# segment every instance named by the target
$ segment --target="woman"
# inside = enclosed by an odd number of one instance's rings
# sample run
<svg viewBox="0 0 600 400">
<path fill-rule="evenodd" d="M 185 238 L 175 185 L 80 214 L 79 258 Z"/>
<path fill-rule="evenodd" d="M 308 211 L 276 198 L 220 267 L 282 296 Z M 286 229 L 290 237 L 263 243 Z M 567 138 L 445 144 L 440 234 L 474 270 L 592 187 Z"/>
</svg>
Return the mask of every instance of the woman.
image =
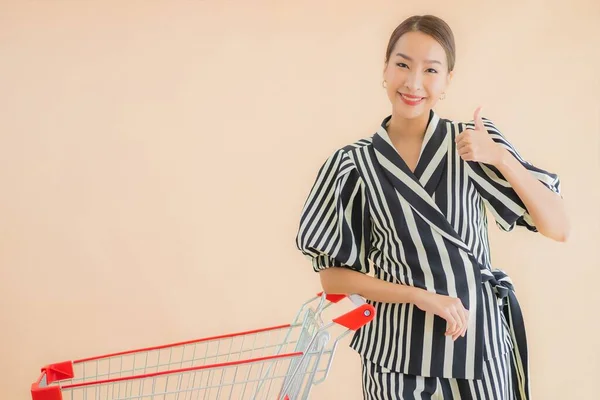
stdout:
<svg viewBox="0 0 600 400">
<path fill-rule="evenodd" d="M 363 391 L 365 399 L 529 399 L 527 347 L 523 320 L 510 279 L 491 264 L 485 209 L 486 204 L 501 229 L 509 231 L 518 225 L 558 241 L 565 241 L 569 230 L 558 177 L 525 161 L 491 121 L 480 116 L 480 107 L 475 112 L 473 122 L 462 123 L 440 118 L 432 109 L 445 92 L 452 79 L 455 59 L 454 37 L 448 25 L 439 18 L 429 15 L 411 17 L 400 24 L 392 34 L 387 48 L 382 82 L 392 106 L 391 115 L 384 119 L 374 135 L 335 151 L 322 166 L 302 211 L 297 239 L 298 248 L 311 260 L 314 270 L 319 272 L 324 291 L 331 293 L 359 293 L 378 310 L 375 319 L 356 333 L 349 345 L 361 355 L 363 368 Z"/>
</svg>

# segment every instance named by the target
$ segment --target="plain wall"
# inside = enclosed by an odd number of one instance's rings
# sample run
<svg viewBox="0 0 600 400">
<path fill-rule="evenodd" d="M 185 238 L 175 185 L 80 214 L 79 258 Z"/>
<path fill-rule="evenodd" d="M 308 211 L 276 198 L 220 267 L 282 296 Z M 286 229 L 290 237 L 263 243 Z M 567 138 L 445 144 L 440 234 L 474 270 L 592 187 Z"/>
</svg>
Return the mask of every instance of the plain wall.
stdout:
<svg viewBox="0 0 600 400">
<path fill-rule="evenodd" d="M 600 203 L 600 4 L 597 0 L 484 2 L 478 1 L 191 1 L 44 1 L 2 0 L 0 10 L 0 399 L 29 399 L 29 386 L 46 363 L 289 322 L 301 303 L 320 289 L 318 277 L 294 245 L 299 214 L 320 164 L 335 149 L 372 134 L 391 108 L 381 84 L 384 52 L 390 33 L 401 20 L 413 14 L 433 13 L 445 19 L 454 30 L 457 43 L 456 77 L 436 112 L 447 118 L 469 121 L 478 104 L 529 161 L 559 174 L 574 230 L 570 242 L 562 244 L 521 229 L 505 234 L 490 223 L 493 262 L 514 279 L 527 323 L 534 399 L 596 399 L 600 354 L 598 347 Z M 329 378 L 314 390 L 314 399 L 361 399 L 360 364 L 346 337 L 336 355 Z"/>
</svg>

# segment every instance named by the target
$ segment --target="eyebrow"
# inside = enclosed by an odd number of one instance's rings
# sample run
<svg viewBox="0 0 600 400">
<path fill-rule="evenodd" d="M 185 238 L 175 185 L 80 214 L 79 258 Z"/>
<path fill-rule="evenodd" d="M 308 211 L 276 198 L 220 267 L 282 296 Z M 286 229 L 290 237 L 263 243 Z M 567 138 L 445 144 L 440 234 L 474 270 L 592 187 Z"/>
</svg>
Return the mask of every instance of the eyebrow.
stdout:
<svg viewBox="0 0 600 400">
<path fill-rule="evenodd" d="M 413 59 L 406 55 L 402 53 L 397 53 L 396 55 L 404 58 L 408 60 L 409 61 L 413 61 Z M 425 60 L 426 63 L 434 64 L 438 64 L 442 65 L 442 63 L 440 61 L 436 60 Z"/>
</svg>

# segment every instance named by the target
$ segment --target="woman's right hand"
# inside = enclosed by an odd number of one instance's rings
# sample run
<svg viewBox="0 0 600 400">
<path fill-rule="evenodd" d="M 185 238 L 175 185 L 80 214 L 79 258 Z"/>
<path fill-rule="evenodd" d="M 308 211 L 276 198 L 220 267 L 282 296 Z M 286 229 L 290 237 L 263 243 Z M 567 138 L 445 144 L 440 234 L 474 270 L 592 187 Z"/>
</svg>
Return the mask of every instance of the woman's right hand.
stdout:
<svg viewBox="0 0 600 400">
<path fill-rule="evenodd" d="M 468 326 L 469 316 L 469 311 L 465 309 L 460 299 L 444 295 L 441 295 L 427 291 L 423 289 L 419 289 L 414 293 L 412 302 L 421 310 L 435 314 L 447 321 L 447 327 L 445 335 L 450 336 L 455 340 L 460 336 L 464 337 Z"/>
</svg>

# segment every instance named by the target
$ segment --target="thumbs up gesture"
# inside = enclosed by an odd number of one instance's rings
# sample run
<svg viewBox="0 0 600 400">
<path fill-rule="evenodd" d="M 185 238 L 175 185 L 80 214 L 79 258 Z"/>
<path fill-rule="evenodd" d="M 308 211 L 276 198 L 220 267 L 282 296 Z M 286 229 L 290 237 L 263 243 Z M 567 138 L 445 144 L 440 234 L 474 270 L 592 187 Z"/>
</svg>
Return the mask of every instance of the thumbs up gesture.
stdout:
<svg viewBox="0 0 600 400">
<path fill-rule="evenodd" d="M 474 117 L 475 129 L 466 129 L 456 136 L 455 140 L 458 153 L 461 158 L 466 161 L 473 161 L 480 162 L 496 166 L 502 159 L 506 150 L 494 141 L 488 133 L 480 114 L 481 106 L 475 110 Z"/>
</svg>

